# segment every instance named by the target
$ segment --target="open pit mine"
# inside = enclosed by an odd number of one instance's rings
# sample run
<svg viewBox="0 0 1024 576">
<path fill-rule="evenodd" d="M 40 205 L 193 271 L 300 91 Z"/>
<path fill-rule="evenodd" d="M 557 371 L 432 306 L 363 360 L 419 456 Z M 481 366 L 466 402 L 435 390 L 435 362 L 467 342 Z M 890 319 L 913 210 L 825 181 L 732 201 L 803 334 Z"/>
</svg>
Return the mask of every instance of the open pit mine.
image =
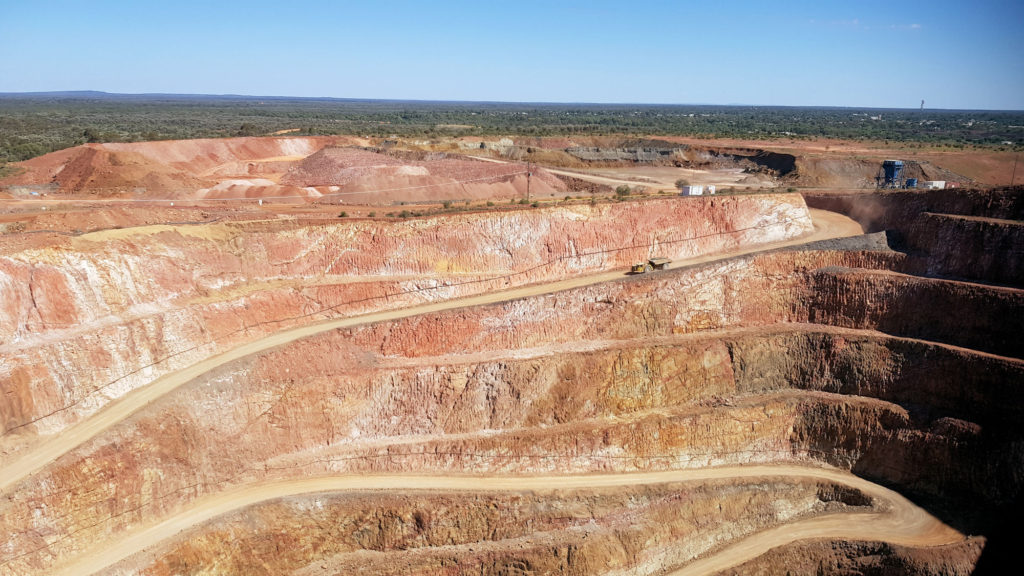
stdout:
<svg viewBox="0 0 1024 576">
<path fill-rule="evenodd" d="M 85 214 L 61 211 L 56 196 L 78 194 L 106 177 L 123 201 L 129 182 L 103 166 L 140 166 L 156 144 L 93 146 L 36 159 L 24 180 L 54 181 L 48 213 L 19 206 L 0 232 L 0 575 L 345 574 L 849 574 L 965 575 L 992 567 L 1013 543 L 1008 536 L 1024 481 L 1024 196 L 1022 189 L 781 193 L 505 206 L 406 218 L 310 216 L 287 210 L 221 214 L 211 205 L 150 208 L 98 202 Z M 321 197 L 334 186 L 367 195 L 380 186 L 432 186 L 468 168 L 488 186 L 451 190 L 438 198 L 514 198 L 527 183 L 504 164 L 413 156 L 379 162 L 366 150 L 278 137 L 242 155 L 239 142 L 210 143 L 200 164 L 192 143 L 173 143 L 180 157 L 164 156 L 166 191 L 191 186 L 199 200 L 251 195 Z M 561 195 L 566 184 L 554 176 L 533 174 L 532 185 Z M 670 259 L 667 269 L 628 275 L 631 265 L 653 258 Z"/>
</svg>

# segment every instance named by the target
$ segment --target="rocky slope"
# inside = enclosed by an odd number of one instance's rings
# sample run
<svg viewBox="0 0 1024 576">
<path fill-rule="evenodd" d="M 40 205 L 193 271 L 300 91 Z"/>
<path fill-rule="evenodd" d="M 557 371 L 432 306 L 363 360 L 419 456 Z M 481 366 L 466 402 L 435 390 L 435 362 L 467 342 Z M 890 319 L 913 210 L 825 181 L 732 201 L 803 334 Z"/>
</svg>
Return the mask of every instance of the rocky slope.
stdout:
<svg viewBox="0 0 1024 576">
<path fill-rule="evenodd" d="M 24 173 L 4 181 L 5 185 L 16 187 L 31 187 L 61 195 L 78 195 L 83 194 L 130 198 L 194 198 L 197 190 L 215 188 L 220 182 L 255 177 L 271 180 L 271 184 L 293 163 L 330 144 L 357 144 L 358 138 L 256 138 L 207 139 L 130 143 L 88 144 L 52 153 L 21 163 Z M 278 193 L 298 193 L 297 189 L 286 190 L 278 189 Z"/>
<path fill-rule="evenodd" d="M 331 202 L 388 205 L 400 202 L 440 202 L 448 200 L 520 198 L 526 196 L 528 186 L 533 196 L 560 196 L 566 192 L 566 185 L 543 169 L 534 166 L 532 180 L 528 185 L 525 165 L 518 163 L 495 163 L 437 154 L 408 157 L 385 150 L 368 148 L 369 141 L 355 137 L 252 137 L 129 143 L 88 144 L 52 153 L 19 164 L 22 171 L 16 176 L 0 179 L 0 185 L 17 198 L 32 198 L 31 194 L 46 194 L 54 198 L 119 199 L 149 202 L 181 200 L 267 199 L 327 200 Z"/>
<path fill-rule="evenodd" d="M 922 313 L 960 284 L 871 271 L 903 262 L 898 252 L 782 252 L 615 282 L 504 304 L 446 312 L 327 333 L 231 363 L 171 393 L 25 482 L 0 511 L 7 525 L 18 526 L 6 548 L 36 551 L 18 562 L 26 567 L 94 546 L 145 519 L 167 517 L 205 495 L 248 484 L 328 473 L 402 472 L 549 473 L 644 470 L 799 459 L 819 459 L 955 503 L 963 487 L 999 482 L 1007 489 L 982 495 L 995 505 L 1020 493 L 1020 452 L 1008 438 L 1010 452 L 994 467 L 984 450 L 995 449 L 978 431 L 1018 417 L 1019 392 L 1011 384 L 1024 376 L 1023 362 L 935 343 L 947 334 Z M 924 290 L 905 302 L 893 301 L 894 286 L 914 285 Z M 991 317 L 1018 314 L 1024 302 L 1019 296 Z M 999 298 L 1001 288 L 977 287 L 982 303 Z M 986 328 L 965 326 L 963 338 L 981 341 Z M 74 511 L 59 517 L 34 515 L 40 507 Z M 856 270 L 870 282 L 841 283 Z M 872 313 L 851 314 L 870 302 Z M 949 375 L 975 373 L 967 382 Z M 937 461 L 947 473 L 934 475 Z"/>
<path fill-rule="evenodd" d="M 860 222 L 868 232 L 889 230 L 896 246 L 911 253 L 916 260 L 914 271 L 920 274 L 954 277 L 977 281 L 1024 286 L 1024 272 L 1021 268 L 1024 254 L 1024 187 L 995 189 L 990 191 L 968 190 L 876 191 L 856 193 L 813 193 L 805 195 L 810 206 L 848 214 Z"/>
<path fill-rule="evenodd" d="M 944 244 L 894 251 L 880 235 L 729 259 L 513 300 L 340 328 L 241 356 L 178 386 L 14 484 L 0 500 L 0 573 L 42 574 L 237 491 L 310 479 L 384 474 L 521 476 L 704 469 L 709 466 L 784 462 L 839 467 L 904 492 L 965 534 L 979 534 L 935 547 L 823 540 L 790 544 L 735 568 L 740 573 L 843 571 L 853 574 L 964 574 L 983 562 L 1002 516 L 1024 491 L 1024 438 L 1017 425 L 1022 415 L 1024 290 L 1012 283 L 991 284 L 925 275 L 924 263 L 944 262 Z M 664 201 L 390 222 L 274 222 L 115 230 L 0 259 L 14 295 L 4 310 L 5 343 L 7 451 L 32 448 L 36 433 L 60 430 L 179 365 L 317 316 L 326 305 L 341 315 L 376 309 L 387 291 L 386 307 L 617 268 L 657 252 L 676 258 L 798 234 L 808 227 L 800 199 L 782 195 Z M 325 491 L 258 500 L 207 519 L 106 568 L 108 573 L 516 573 L 639 574 L 680 567 L 757 531 L 835 512 L 884 513 L 886 504 L 847 486 L 822 481 L 737 479 L 606 488 L 439 492 L 424 489 Z M 112 358 L 138 375 L 94 393 Z M 926 212 L 899 205 L 908 213 L 888 224 L 912 238 Z M 1012 221 L 1013 210 L 992 213 L 984 195 L 962 209 Z M 193 347 L 170 362 L 144 366 L 180 342 Z M 1020 243 L 1011 234 L 999 249 L 1014 262 Z M 232 337 L 196 348 L 218 330 L 237 330 Z M 150 356 L 117 352 L 124 339 Z M 927 208 L 944 215 L 952 206 L 935 201 Z M 79 324 L 81 333 L 69 333 L 59 319 Z M 978 274 L 996 274 L 989 263 Z"/>
<path fill-rule="evenodd" d="M 321 193 L 339 193 L 345 203 L 391 205 L 396 198 L 395 191 L 401 191 L 402 202 L 436 202 L 447 200 L 524 198 L 527 194 L 527 166 L 520 163 L 496 163 L 438 154 L 328 147 L 296 163 L 281 178 L 281 183 L 304 187 L 313 187 Z M 542 168 L 533 167 L 529 192 L 535 197 L 561 196 L 568 189 L 560 180 Z"/>
<path fill-rule="evenodd" d="M 7 403 L 0 406 L 7 456 L 37 434 L 52 434 L 137 387 L 209 355 L 285 327 L 326 318 L 442 300 L 553 279 L 627 267 L 634 261 L 656 254 L 677 259 L 796 236 L 811 229 L 806 209 L 798 195 L 676 200 L 472 214 L 408 220 L 230 222 L 179 226 L 157 225 L 54 238 L 51 244 L 0 255 L 0 283 L 6 296 L 0 306 L 0 348 L 5 358 L 0 368 Z"/>
<path fill-rule="evenodd" d="M 967 576 L 973 574 L 984 543 L 983 539 L 973 538 L 961 543 L 927 549 L 916 549 L 879 542 L 811 542 L 796 544 L 774 550 L 762 557 L 721 573 L 722 576 L 768 576 L 785 573 L 794 576 L 816 576 L 820 574 L 844 574 L 870 576 L 901 575 L 942 576 Z"/>
<path fill-rule="evenodd" d="M 275 574 L 405 574 L 508 573 L 569 574 L 645 572 L 674 563 L 705 550 L 717 539 L 727 539 L 775 525 L 828 512 L 868 508 L 863 496 L 833 485 L 804 482 L 753 482 L 741 484 L 716 482 L 699 485 L 673 484 L 612 490 L 551 491 L 509 495 L 483 493 L 441 497 L 430 493 L 326 495 L 284 499 L 233 514 L 185 538 L 170 542 L 108 570 L 106 574 L 128 574 L 134 565 L 151 574 L 190 573 L 195 566 L 215 566 L 224 573 Z M 686 549 L 674 545 L 680 535 L 699 531 L 709 536 Z M 266 558 L 260 567 L 252 566 L 252 557 Z M 717 518 L 713 527 L 705 520 L 710 513 Z"/>
</svg>

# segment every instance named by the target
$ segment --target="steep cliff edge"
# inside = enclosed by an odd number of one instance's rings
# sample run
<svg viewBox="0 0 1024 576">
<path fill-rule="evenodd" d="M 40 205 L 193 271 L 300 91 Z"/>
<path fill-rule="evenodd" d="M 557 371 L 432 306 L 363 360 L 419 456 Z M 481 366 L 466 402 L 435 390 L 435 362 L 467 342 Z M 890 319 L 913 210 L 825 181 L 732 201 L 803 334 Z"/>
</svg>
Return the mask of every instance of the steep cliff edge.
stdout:
<svg viewBox="0 0 1024 576">
<path fill-rule="evenodd" d="M 804 202 L 796 194 L 754 197 L 665 200 L 447 216 L 401 221 L 288 221 L 224 222 L 186 226 L 158 225 L 102 231 L 69 238 L 55 237 L 50 245 L 0 255 L 0 284 L 5 296 L 0 305 L 0 373 L 9 402 L 0 408 L 8 453 L 18 449 L 36 433 L 53 434 L 131 390 L 210 355 L 283 328 L 327 318 L 409 306 L 626 267 L 636 261 L 657 254 L 679 259 L 796 237 L 812 229 Z"/>
<path fill-rule="evenodd" d="M 175 515 L 203 496 L 268 481 L 331 474 L 417 472 L 494 474 L 657 470 L 758 462 L 823 460 L 954 502 L 961 487 L 984 480 L 1003 483 L 1009 491 L 987 494 L 993 505 L 1020 492 L 1012 458 L 993 469 L 982 446 L 992 446 L 974 430 L 1016 420 L 1019 391 L 1012 384 L 1024 375 L 1022 362 L 928 341 L 946 335 L 943 328 L 891 296 L 906 291 L 904 285 L 923 285 L 920 311 L 960 284 L 869 270 L 901 265 L 898 252 L 779 252 L 629 279 L 506 303 L 439 313 L 326 333 L 235 361 L 180 388 L 67 455 L 22 485 L 0 513 L 18 529 L 5 546 L 66 557 L 130 529 L 132 522 Z M 39 522 L 32 512 L 43 504 L 76 513 Z M 832 280 L 857 273 L 870 280 L 835 289 Z M 1000 297 L 1000 288 L 976 287 L 981 299 Z M 851 314 L 860 301 L 874 303 L 872 314 Z M 982 339 L 984 326 L 962 331 L 971 342 Z M 1013 311 L 992 311 L 991 324 Z M 941 476 L 925 473 L 938 465 L 948 472 Z M 950 374 L 975 373 L 969 381 Z"/>
<path fill-rule="evenodd" d="M 845 193 L 809 192 L 804 195 L 810 206 L 846 214 L 861 223 L 868 232 L 889 231 L 898 247 L 912 253 L 915 273 L 1024 287 L 1024 187 L 1019 186 L 984 190 L 910 190 Z"/>
<path fill-rule="evenodd" d="M 631 277 L 620 272 L 635 260 L 661 254 L 678 259 L 798 236 L 809 229 L 804 205 L 792 195 L 668 200 L 384 222 L 268 221 L 110 230 L 7 253 L 0 262 L 13 297 L 2 313 L 7 459 L 36 455 L 41 433 L 64 439 L 59 452 L 0 488 L 0 571 L 25 575 L 102 569 L 111 574 L 228 572 L 334 574 L 366 569 L 387 573 L 649 573 L 686 567 L 728 553 L 731 546 L 799 526 L 843 526 L 891 518 L 894 532 L 795 532 L 815 541 L 791 541 L 734 569 L 768 573 L 784 563 L 800 574 L 826 568 L 866 574 L 891 569 L 913 574 L 964 573 L 979 562 L 1005 511 L 1024 491 L 1024 438 L 1017 425 L 1023 415 L 1024 341 L 1014 321 L 1024 316 L 1024 292 L 1017 286 L 924 274 L 928 263 L 965 270 L 969 263 L 902 244 L 891 250 L 884 234 L 722 259 Z M 341 325 L 287 337 L 284 329 L 319 320 L 586 275 L 609 280 L 555 288 L 516 299 Z M 902 230 L 949 229 L 925 211 Z M 994 245 L 1009 261 L 1017 258 L 1013 238 Z M 140 398 L 136 407 L 109 421 L 98 418 Z M 841 475 L 837 481 L 799 475 L 801 470 Z M 106 386 L 112 366 L 131 376 Z M 994 257 L 977 272 L 992 277 L 1000 258 Z M 686 473 L 701 479 L 685 482 L 658 475 Z M 164 389 L 157 378 L 187 373 Z M 888 489 L 910 495 L 926 512 Z"/>
</svg>

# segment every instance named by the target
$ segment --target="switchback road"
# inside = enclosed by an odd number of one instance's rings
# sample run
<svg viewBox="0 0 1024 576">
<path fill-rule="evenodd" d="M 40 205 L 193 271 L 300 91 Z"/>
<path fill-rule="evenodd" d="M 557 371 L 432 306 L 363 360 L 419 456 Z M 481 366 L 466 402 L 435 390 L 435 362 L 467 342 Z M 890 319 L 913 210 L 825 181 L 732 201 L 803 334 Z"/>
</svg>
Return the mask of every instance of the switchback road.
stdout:
<svg viewBox="0 0 1024 576">
<path fill-rule="evenodd" d="M 871 512 L 832 513 L 783 525 L 756 533 L 687 565 L 673 574 L 678 576 L 708 574 L 736 565 L 762 554 L 773 547 L 808 538 L 827 538 L 882 541 L 909 546 L 932 546 L 957 542 L 964 536 L 950 528 L 896 492 L 839 470 L 792 465 L 752 465 L 641 473 L 558 476 L 490 476 L 346 475 L 261 483 L 215 494 L 196 501 L 184 512 L 144 527 L 101 547 L 96 547 L 61 566 L 53 573 L 67 576 L 91 574 L 184 531 L 227 513 L 281 497 L 318 493 L 368 490 L 375 491 L 510 492 L 585 489 L 733 479 L 802 479 L 830 481 L 859 490 L 874 499 Z"/>
<path fill-rule="evenodd" d="M 623 269 L 609 272 L 526 286 L 468 297 L 326 321 L 281 331 L 245 344 L 162 377 L 143 387 L 135 389 L 109 404 L 88 418 L 51 437 L 17 457 L 0 471 L 0 494 L 4 493 L 26 477 L 182 385 L 229 362 L 307 337 L 337 329 L 454 309 L 516 300 L 614 280 L 624 277 Z M 814 226 L 812 233 L 795 239 L 751 246 L 725 253 L 717 253 L 672 263 L 673 268 L 707 263 L 763 251 L 828 239 L 858 235 L 863 233 L 861 226 L 849 218 L 836 213 L 819 210 L 810 210 Z"/>
</svg>

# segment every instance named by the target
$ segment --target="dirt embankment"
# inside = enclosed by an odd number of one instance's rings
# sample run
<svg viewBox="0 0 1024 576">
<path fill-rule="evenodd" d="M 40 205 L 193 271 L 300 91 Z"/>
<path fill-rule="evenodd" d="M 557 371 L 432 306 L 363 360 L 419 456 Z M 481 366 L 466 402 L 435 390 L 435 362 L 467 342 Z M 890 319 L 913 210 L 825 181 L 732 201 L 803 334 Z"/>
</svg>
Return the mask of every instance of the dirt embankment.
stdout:
<svg viewBox="0 0 1024 576">
<path fill-rule="evenodd" d="M 351 139 L 329 138 L 234 138 L 132 143 L 89 144 L 49 154 L 21 163 L 26 170 L 23 174 L 0 183 L 15 190 L 21 187 L 35 188 L 56 197 L 68 196 L 111 197 L 130 199 L 183 199 L 196 197 L 198 190 L 230 186 L 231 182 L 244 180 L 258 175 L 272 184 L 283 165 L 302 158 L 331 143 L 351 142 Z"/>
<path fill-rule="evenodd" d="M 932 154 L 912 152 L 909 156 L 906 150 L 873 150 L 867 156 L 840 144 L 832 151 L 828 145 L 817 148 L 807 143 L 795 146 L 791 143 L 676 140 L 680 142 L 649 140 L 610 140 L 598 145 L 579 144 L 554 151 L 528 147 L 526 156 L 548 165 L 571 168 L 669 166 L 704 171 L 738 170 L 760 178 L 761 185 L 782 183 L 806 188 L 875 189 L 883 160 L 890 157 L 905 158 L 904 176 L 924 180 L 943 180 L 964 187 L 976 182 L 992 183 L 988 175 L 977 170 L 968 170 L 975 178 L 948 169 L 944 163 L 953 158 L 939 153 Z M 523 155 L 523 145 L 514 149 L 516 155 Z M 987 156 L 979 151 L 978 158 L 983 161 Z M 1009 180 L 1008 174 L 1004 179 L 995 181 L 1002 183 Z M 963 162 L 955 165 L 963 168 Z"/>
<path fill-rule="evenodd" d="M 87 234 L 0 257 L 0 282 L 6 296 L 0 308 L 0 333 L 7 393 L 18 400 L 3 405 L 3 426 L 19 435 L 53 432 L 155 378 L 237 344 L 300 323 L 482 293 L 520 285 L 628 267 L 634 261 L 658 254 L 678 259 L 798 236 L 811 228 L 806 209 L 798 195 L 660 201 L 460 215 L 402 221 L 224 222 L 191 226 L 160 225 Z"/>
<path fill-rule="evenodd" d="M 867 231 L 889 230 L 897 246 L 911 253 L 915 261 L 914 268 L 918 273 L 1005 284 L 1020 287 L 1024 284 L 1024 187 L 987 190 L 875 191 L 867 193 L 806 193 L 805 198 L 810 206 L 847 214 L 862 224 Z"/>
<path fill-rule="evenodd" d="M 724 148 L 691 148 L 684 156 L 683 167 L 699 169 L 717 169 L 740 168 L 747 172 L 761 172 L 780 178 L 788 176 L 796 170 L 797 164 L 797 158 L 790 154 L 760 149 Z"/>
<path fill-rule="evenodd" d="M 984 539 L 972 538 L 960 543 L 929 548 L 912 548 L 880 542 L 840 541 L 803 542 L 778 548 L 756 559 L 719 573 L 722 576 L 774 576 L 780 574 L 789 574 L 793 576 L 817 576 L 821 574 L 837 574 L 867 576 L 881 576 L 895 574 L 929 576 L 968 576 L 973 574 L 984 545 Z"/>
<path fill-rule="evenodd" d="M 674 145 L 668 142 L 642 140 L 635 142 L 620 142 L 604 146 L 581 146 L 564 148 L 565 154 L 576 160 L 567 167 L 615 167 L 635 165 L 672 166 L 696 170 L 712 170 L 735 169 L 751 172 L 760 172 L 776 177 L 785 177 L 795 170 L 797 158 L 790 154 L 761 149 L 684 145 Z"/>
<path fill-rule="evenodd" d="M 809 143 L 714 140 L 710 141 L 674 138 L 666 140 L 652 139 L 579 138 L 571 140 L 561 139 L 519 139 L 493 152 L 507 157 L 528 158 L 546 165 L 569 168 L 603 168 L 637 166 L 671 166 L 696 170 L 741 170 L 807 188 L 874 188 L 883 160 L 890 157 L 906 158 L 904 176 L 927 180 L 943 180 L 964 186 L 974 181 L 971 177 L 957 173 L 945 167 L 943 163 L 954 158 L 940 153 L 920 153 L 916 151 L 873 149 L 866 156 L 863 150 L 850 148 L 849 143 L 834 142 L 819 147 Z M 986 154 L 978 153 L 980 159 Z"/>
<path fill-rule="evenodd" d="M 1024 219 L 1024 187 L 988 190 L 962 190 L 956 189 L 934 190 L 876 190 L 868 192 L 836 193 L 808 192 L 803 195 L 810 206 L 850 215 L 864 226 L 866 232 L 893 230 L 905 231 L 917 217 L 924 212 L 1020 221 Z M 935 247 L 940 250 L 954 247 Z"/>
<path fill-rule="evenodd" d="M 237 361 L 183 386 L 24 482 L 2 509 L 10 524 L 19 527 L 8 547 L 33 550 L 35 535 L 75 534 L 48 547 L 57 556 L 99 541 L 136 519 L 164 517 L 206 494 L 249 483 L 311 475 L 384 471 L 530 473 L 653 470 L 805 458 L 830 461 L 955 502 L 963 484 L 982 478 L 998 482 L 1008 490 L 988 497 L 1001 500 L 1021 490 L 1012 459 L 1001 453 L 999 468 L 992 467 L 993 439 L 977 436 L 992 421 L 1015 420 L 1019 392 L 1006 383 L 1020 380 L 1021 362 L 871 332 L 884 325 L 893 335 L 928 339 L 945 334 L 919 313 L 930 305 L 926 300 L 959 284 L 890 274 L 863 273 L 870 282 L 841 284 L 820 281 L 821 274 L 841 279 L 854 268 L 899 267 L 902 257 L 892 252 L 779 252 L 478 308 L 451 311 L 324 334 Z M 76 513 L 41 523 L 31 512 L 42 504 L 62 509 L 73 504 Z M 890 296 L 904 292 L 908 283 L 928 286 L 913 306 Z M 851 314 L 842 299 L 874 303 L 873 314 Z M 980 342 L 985 328 L 967 326 L 967 339 Z M 949 377 L 973 372 L 973 381 Z M 1004 324 L 1005 312 L 988 320 Z"/>
<path fill-rule="evenodd" d="M 796 169 L 791 175 L 793 183 L 802 187 L 815 188 L 876 188 L 876 177 L 881 165 L 880 161 L 856 158 L 836 157 L 827 156 L 825 157 L 800 157 L 796 163 Z"/>
<path fill-rule="evenodd" d="M 344 203 L 389 205 L 393 203 L 452 200 L 525 198 L 527 190 L 526 165 L 518 163 L 501 164 L 439 154 L 328 147 L 295 164 L 281 179 L 281 183 L 304 187 L 313 187 L 323 194 L 342 194 Z M 536 197 L 561 196 L 567 189 L 563 182 L 542 168 L 532 167 L 529 192 Z"/>
<path fill-rule="evenodd" d="M 794 170 L 789 174 L 792 183 L 805 188 L 872 189 L 877 187 L 883 159 L 877 158 L 849 157 L 837 154 L 827 155 L 816 155 L 797 156 Z M 904 160 L 905 167 L 902 173 L 903 178 L 916 178 L 921 182 L 929 180 L 942 180 L 959 187 L 972 185 L 974 181 L 969 177 L 956 173 L 925 160 Z"/>
<path fill-rule="evenodd" d="M 1000 220 L 988 218 L 965 217 L 957 215 L 925 213 L 918 217 L 916 224 L 906 237 L 913 247 L 928 254 L 924 273 L 932 275 L 949 276 L 1024 287 L 1024 220 Z M 956 249 L 935 250 L 939 246 L 964 247 Z"/>
<path fill-rule="evenodd" d="M 311 138 L 268 137 L 111 144 L 89 144 L 53 153 L 22 163 L 24 173 L 0 181 L 17 198 L 42 199 L 44 193 L 51 200 L 72 198 L 115 199 L 141 201 L 271 199 L 282 200 L 301 199 L 348 203 L 387 205 L 402 202 L 438 202 L 450 200 L 525 198 L 528 185 L 525 164 L 500 165 L 434 153 L 417 153 L 368 148 L 365 140 L 353 137 Z M 531 196 L 560 196 L 566 189 L 562 182 L 541 168 L 535 168 L 529 183 Z"/>
<path fill-rule="evenodd" d="M 807 482 L 754 481 L 738 483 L 717 482 L 700 485 L 674 484 L 625 488 L 504 494 L 470 493 L 461 496 L 411 492 L 402 495 L 332 494 L 288 498 L 247 509 L 219 520 L 186 539 L 176 538 L 122 564 L 126 566 L 146 566 L 146 571 L 181 573 L 216 560 L 227 572 L 249 572 L 253 557 L 265 558 L 269 572 L 321 574 L 366 571 L 383 574 L 491 573 L 522 570 L 539 573 L 587 573 L 601 568 L 625 570 L 678 563 L 706 549 L 707 543 L 694 542 L 690 547 L 676 547 L 675 534 L 700 531 L 717 540 L 829 511 L 868 509 L 869 502 L 845 487 Z M 722 521 L 712 535 L 700 518 L 709 513 Z"/>
<path fill-rule="evenodd" d="M 1020 431 L 1024 341 L 1014 321 L 1024 315 L 1024 293 L 1017 288 L 918 276 L 921 254 L 897 252 L 871 238 L 725 260 L 481 306 L 443 310 L 294 336 L 196 371 L 83 438 L 6 485 L 0 507 L 4 571 L 40 574 L 154 530 L 167 540 L 113 570 L 190 571 L 220 560 L 230 567 L 329 573 L 369 565 L 399 571 L 563 570 L 590 573 L 611 567 L 649 571 L 682 566 L 761 528 L 772 534 L 819 520 L 830 510 L 866 509 L 867 498 L 849 486 L 777 480 L 708 482 L 692 488 L 665 485 L 505 494 L 374 493 L 309 491 L 274 501 L 274 487 L 314 479 L 349 481 L 370 473 L 467 482 L 466 473 L 504 476 L 702 470 L 711 465 L 827 462 L 913 494 L 965 533 L 992 535 L 999 517 L 1024 491 L 1024 437 Z M 157 385 L 134 391 L 177 365 L 145 365 L 181 343 L 192 347 L 179 361 L 185 365 L 282 327 L 266 320 L 282 313 L 305 323 L 323 306 L 342 301 L 344 313 L 380 308 L 379 295 L 396 287 L 413 291 L 383 301 L 392 307 L 523 283 L 600 271 L 673 249 L 676 258 L 744 243 L 800 234 L 802 205 L 788 195 L 662 201 L 416 220 L 406 222 L 254 223 L 110 230 L 3 256 L 8 289 L 5 351 L 15 362 L 3 415 L 30 448 L 34 432 L 57 431 L 122 396 L 121 406 Z M 913 573 L 960 572 L 977 562 L 980 538 L 936 549 L 861 542 L 837 550 L 831 540 L 787 545 L 745 565 L 754 572 L 792 561 L 793 570 L 903 568 Z M 1014 214 L 1016 199 L 968 195 L 965 220 Z M 81 384 L 102 381 L 110 364 L 139 375 L 97 393 Z M 194 348 L 220 326 L 239 330 L 233 342 Z M 155 529 L 194 517 L 203 523 L 181 536 Z M 126 339 L 149 357 L 117 356 Z M 241 510 L 230 495 L 263 490 Z M 83 326 L 81 334 L 60 326 L 61 319 Z M 870 518 L 887 505 L 872 497 Z M 74 376 L 59 381 L 62 366 L 73 366 Z"/>
<path fill-rule="evenodd" d="M 1021 290 L 952 281 L 927 279 L 884 271 L 867 271 L 841 267 L 827 267 L 811 272 L 805 303 L 811 322 L 848 327 L 871 325 L 884 332 L 935 341 L 1005 356 L 1024 358 L 1024 340 L 1016 326 L 1002 321 L 1003 318 L 1024 317 L 1024 301 Z M 874 296 L 887 291 L 892 295 L 882 300 Z"/>
</svg>

